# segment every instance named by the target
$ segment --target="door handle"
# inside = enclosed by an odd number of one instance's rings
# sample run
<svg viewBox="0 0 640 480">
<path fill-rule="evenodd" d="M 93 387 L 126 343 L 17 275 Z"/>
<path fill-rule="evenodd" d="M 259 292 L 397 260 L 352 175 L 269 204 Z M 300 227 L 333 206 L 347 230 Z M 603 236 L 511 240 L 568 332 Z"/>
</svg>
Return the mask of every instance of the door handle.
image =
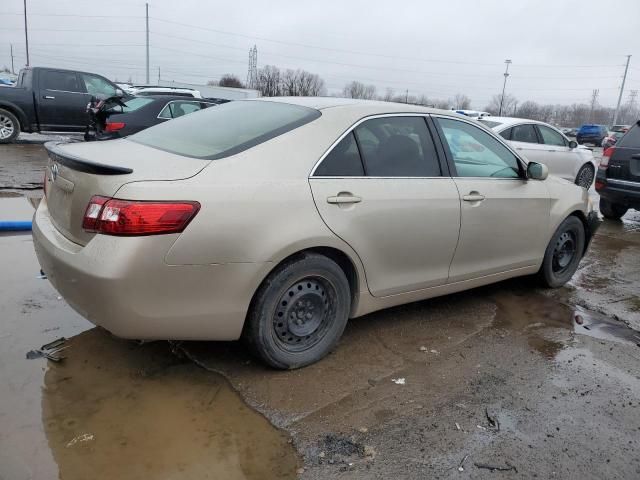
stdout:
<svg viewBox="0 0 640 480">
<path fill-rule="evenodd" d="M 485 200 L 485 196 L 479 193 L 474 191 L 462 197 L 463 200 L 469 202 L 477 202 Z"/>
<path fill-rule="evenodd" d="M 331 196 L 327 198 L 327 203 L 332 204 L 347 204 L 360 203 L 362 200 L 362 198 L 358 196 L 347 194 L 348 195 L 343 195 Z"/>
<path fill-rule="evenodd" d="M 42 99 L 49 99 L 47 100 L 55 99 L 55 97 L 54 96 L 50 96 L 46 95 L 42 97 L 44 98 Z"/>
</svg>

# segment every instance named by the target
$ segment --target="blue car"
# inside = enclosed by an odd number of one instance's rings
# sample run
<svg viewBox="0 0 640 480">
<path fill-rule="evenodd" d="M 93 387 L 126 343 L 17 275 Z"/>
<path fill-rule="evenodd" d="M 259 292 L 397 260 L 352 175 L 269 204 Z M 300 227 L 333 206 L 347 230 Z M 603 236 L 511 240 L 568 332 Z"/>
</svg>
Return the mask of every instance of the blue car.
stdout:
<svg viewBox="0 0 640 480">
<path fill-rule="evenodd" d="M 607 127 L 603 125 L 591 124 L 585 124 L 580 127 L 576 136 L 576 140 L 578 144 L 591 143 L 597 146 L 601 146 L 603 139 L 608 136 L 608 131 Z"/>
</svg>

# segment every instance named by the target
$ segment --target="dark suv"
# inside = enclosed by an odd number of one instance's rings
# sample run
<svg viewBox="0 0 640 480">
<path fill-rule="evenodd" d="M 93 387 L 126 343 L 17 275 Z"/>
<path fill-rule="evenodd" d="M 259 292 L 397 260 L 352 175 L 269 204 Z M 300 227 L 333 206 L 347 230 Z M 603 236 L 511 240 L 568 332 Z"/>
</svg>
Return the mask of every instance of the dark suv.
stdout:
<svg viewBox="0 0 640 480">
<path fill-rule="evenodd" d="M 581 126 L 576 135 L 576 140 L 578 144 L 591 143 L 598 147 L 601 146 L 603 140 L 608 134 L 608 130 L 606 126 L 593 124 L 586 124 Z"/>
<path fill-rule="evenodd" d="M 629 208 L 640 210 L 640 119 L 629 130 L 617 143 L 616 145 L 605 150 L 596 176 L 595 187 L 600 196 L 600 211 L 606 219 L 619 219 L 626 213 Z"/>
</svg>

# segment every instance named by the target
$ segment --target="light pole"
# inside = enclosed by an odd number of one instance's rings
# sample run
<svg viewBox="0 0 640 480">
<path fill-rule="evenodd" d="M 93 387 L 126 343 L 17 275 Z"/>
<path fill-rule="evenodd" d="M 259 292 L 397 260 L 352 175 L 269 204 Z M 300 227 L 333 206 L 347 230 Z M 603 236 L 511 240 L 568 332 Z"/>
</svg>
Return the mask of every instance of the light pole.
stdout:
<svg viewBox="0 0 640 480">
<path fill-rule="evenodd" d="M 627 60 L 626 64 L 623 78 L 616 107 L 613 120 L 613 125 L 617 124 L 618 115 L 623 94 L 625 84 L 629 66 L 631 55 L 627 55 Z"/>
<path fill-rule="evenodd" d="M 506 59 L 505 62 L 506 65 L 506 69 L 504 75 L 504 80 L 503 87 L 500 104 L 498 116 L 502 116 L 502 113 L 504 100 L 506 85 L 509 74 L 508 72 L 509 66 L 512 62 L 510 59 Z"/>
<path fill-rule="evenodd" d="M 24 21 L 25 35 L 26 57 L 26 66 L 30 66 L 29 55 L 28 32 L 27 21 L 27 9 L 26 0 L 24 0 Z"/>
</svg>

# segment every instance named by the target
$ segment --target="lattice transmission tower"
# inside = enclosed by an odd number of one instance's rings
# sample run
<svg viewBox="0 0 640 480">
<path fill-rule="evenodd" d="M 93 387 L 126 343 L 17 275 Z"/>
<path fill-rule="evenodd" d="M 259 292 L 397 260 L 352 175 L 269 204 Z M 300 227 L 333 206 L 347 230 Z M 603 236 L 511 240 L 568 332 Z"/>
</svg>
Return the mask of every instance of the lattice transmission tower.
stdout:
<svg viewBox="0 0 640 480">
<path fill-rule="evenodd" d="M 249 51 L 248 73 L 246 82 L 247 88 L 252 89 L 258 88 L 257 87 L 257 47 L 255 44 Z"/>
</svg>

